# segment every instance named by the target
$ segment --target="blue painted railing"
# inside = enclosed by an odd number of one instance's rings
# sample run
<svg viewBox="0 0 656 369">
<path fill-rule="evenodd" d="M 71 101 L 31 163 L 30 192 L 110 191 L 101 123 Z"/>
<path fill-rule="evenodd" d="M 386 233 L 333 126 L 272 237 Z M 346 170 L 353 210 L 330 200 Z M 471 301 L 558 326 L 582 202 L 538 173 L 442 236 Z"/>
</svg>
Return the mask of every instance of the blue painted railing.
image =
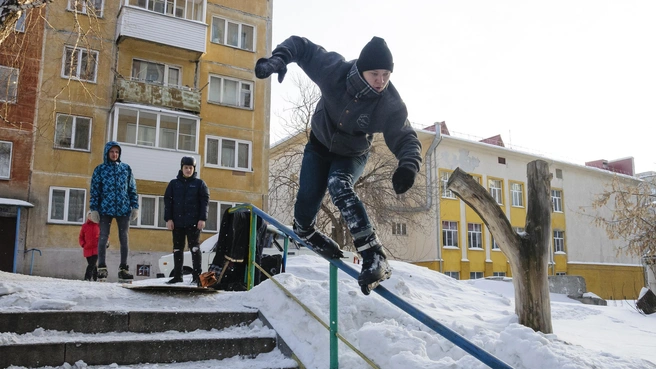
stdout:
<svg viewBox="0 0 656 369">
<path fill-rule="evenodd" d="M 388 301 L 424 324 L 431 329 L 493 369 L 513 369 L 512 367 L 476 345 L 459 334 L 435 320 L 383 286 L 380 285 L 373 290 Z M 325 259 L 330 262 L 330 321 L 331 334 L 330 341 L 330 369 L 338 369 L 337 353 L 337 268 L 354 278 L 358 278 L 359 272 L 339 259 Z M 234 211 L 251 210 L 251 235 L 247 283 L 247 289 L 251 289 L 253 285 L 256 239 L 256 216 L 260 217 L 265 221 L 274 226 L 287 236 L 302 245 L 313 251 L 312 246 L 304 242 L 288 227 L 284 225 L 260 209 L 251 204 L 243 204 L 235 206 Z"/>
</svg>

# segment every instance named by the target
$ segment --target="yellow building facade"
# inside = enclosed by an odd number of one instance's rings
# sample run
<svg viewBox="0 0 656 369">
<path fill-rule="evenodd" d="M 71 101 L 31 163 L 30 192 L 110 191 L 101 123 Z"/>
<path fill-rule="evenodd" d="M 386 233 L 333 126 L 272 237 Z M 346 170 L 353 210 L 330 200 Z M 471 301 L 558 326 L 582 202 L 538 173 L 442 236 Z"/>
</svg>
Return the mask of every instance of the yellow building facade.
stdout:
<svg viewBox="0 0 656 369">
<path fill-rule="evenodd" d="M 137 182 L 140 208 L 140 218 L 131 223 L 128 261 L 135 276 L 154 276 L 157 271 L 157 258 L 172 251 L 171 231 L 167 231 L 163 218 L 163 195 L 169 181 L 177 176 L 183 155 L 196 158 L 198 175 L 210 188 L 210 214 L 201 241 L 218 232 L 222 212 L 233 204 L 247 202 L 265 208 L 268 183 L 269 104 L 270 80 L 256 80 L 253 70 L 256 60 L 270 53 L 272 3 L 268 1 L 171 0 L 167 2 L 147 0 L 96 1 L 96 9 L 72 8 L 74 2 L 63 1 L 48 5 L 37 122 L 38 136 L 36 140 L 29 199 L 32 204 L 27 228 L 26 247 L 37 247 L 44 253 L 30 265 L 24 260 L 23 269 L 33 267 L 34 274 L 70 278 L 82 278 L 85 263 L 77 238 L 89 206 L 89 184 L 94 168 L 103 161 L 104 144 L 111 140 L 120 142 L 122 149 L 121 161 L 130 165 Z M 111 281 L 118 264 L 118 236 L 115 221 L 112 225 L 107 261 Z M 84 37 L 75 28 L 76 23 L 82 26 Z"/>
</svg>

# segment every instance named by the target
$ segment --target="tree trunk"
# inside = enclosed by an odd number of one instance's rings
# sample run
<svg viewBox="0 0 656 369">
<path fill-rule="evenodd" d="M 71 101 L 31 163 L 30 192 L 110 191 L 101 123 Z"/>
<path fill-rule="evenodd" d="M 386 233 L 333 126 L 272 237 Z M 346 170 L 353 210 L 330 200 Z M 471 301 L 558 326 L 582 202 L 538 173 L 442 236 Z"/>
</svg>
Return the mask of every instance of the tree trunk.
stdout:
<svg viewBox="0 0 656 369">
<path fill-rule="evenodd" d="M 548 255 L 551 232 L 551 222 L 550 175 L 548 165 L 545 161 L 537 160 L 527 164 L 527 194 L 528 200 L 525 233 L 519 235 L 514 232 L 508 219 L 502 209 L 483 186 L 466 173 L 458 168 L 452 174 L 447 184 L 447 189 L 451 190 L 479 215 L 494 237 L 501 250 L 509 260 L 513 276 L 513 283 L 515 290 L 515 311 L 521 324 L 543 333 L 552 333 L 548 276 Z"/>
</svg>

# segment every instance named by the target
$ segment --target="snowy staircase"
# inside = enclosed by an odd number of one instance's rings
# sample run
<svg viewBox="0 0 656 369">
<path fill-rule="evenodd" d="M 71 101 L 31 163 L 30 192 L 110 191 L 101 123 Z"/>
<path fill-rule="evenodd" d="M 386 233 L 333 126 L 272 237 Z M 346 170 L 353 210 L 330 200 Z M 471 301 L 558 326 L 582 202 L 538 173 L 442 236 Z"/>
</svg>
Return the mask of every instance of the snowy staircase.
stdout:
<svg viewBox="0 0 656 369">
<path fill-rule="evenodd" d="M 256 310 L 241 312 L 102 311 L 56 311 L 0 313 L 0 369 L 13 365 L 25 367 L 61 366 L 65 363 L 73 364 L 81 360 L 88 365 L 108 365 L 114 363 L 121 365 L 221 360 L 240 356 L 246 367 L 256 369 L 279 368 L 298 368 L 296 362 L 288 357 L 292 355 L 277 334 L 265 324 L 265 320 Z"/>
</svg>

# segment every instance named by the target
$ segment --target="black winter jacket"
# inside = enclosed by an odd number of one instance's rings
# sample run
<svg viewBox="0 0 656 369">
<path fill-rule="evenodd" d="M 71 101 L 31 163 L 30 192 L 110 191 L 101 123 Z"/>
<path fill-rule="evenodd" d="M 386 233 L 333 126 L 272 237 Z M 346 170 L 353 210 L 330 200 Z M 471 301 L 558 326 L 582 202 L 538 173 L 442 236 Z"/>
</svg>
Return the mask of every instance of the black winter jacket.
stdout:
<svg viewBox="0 0 656 369">
<path fill-rule="evenodd" d="M 385 90 L 379 93 L 372 89 L 359 73 L 355 64 L 356 60 L 346 62 L 342 55 L 334 52 L 329 52 L 305 38 L 292 36 L 279 45 L 271 54 L 281 58 L 286 63 L 296 62 L 319 88 L 322 95 L 317 105 L 311 121 L 311 129 L 316 138 L 333 153 L 345 156 L 359 156 L 369 151 L 373 138 L 373 134 L 382 132 L 387 146 L 399 161 L 398 165 L 406 167 L 418 172 L 420 168 L 421 159 L 421 145 L 416 133 L 407 120 L 407 109 L 398 92 L 390 82 Z"/>
<path fill-rule="evenodd" d="M 175 228 L 196 226 L 199 220 L 206 221 L 208 216 L 209 190 L 204 181 L 198 178 L 196 172 L 189 178 L 184 177 L 182 171 L 179 171 L 177 178 L 170 181 L 165 192 L 164 199 L 165 210 L 164 211 L 164 221 L 173 220 Z"/>
</svg>

